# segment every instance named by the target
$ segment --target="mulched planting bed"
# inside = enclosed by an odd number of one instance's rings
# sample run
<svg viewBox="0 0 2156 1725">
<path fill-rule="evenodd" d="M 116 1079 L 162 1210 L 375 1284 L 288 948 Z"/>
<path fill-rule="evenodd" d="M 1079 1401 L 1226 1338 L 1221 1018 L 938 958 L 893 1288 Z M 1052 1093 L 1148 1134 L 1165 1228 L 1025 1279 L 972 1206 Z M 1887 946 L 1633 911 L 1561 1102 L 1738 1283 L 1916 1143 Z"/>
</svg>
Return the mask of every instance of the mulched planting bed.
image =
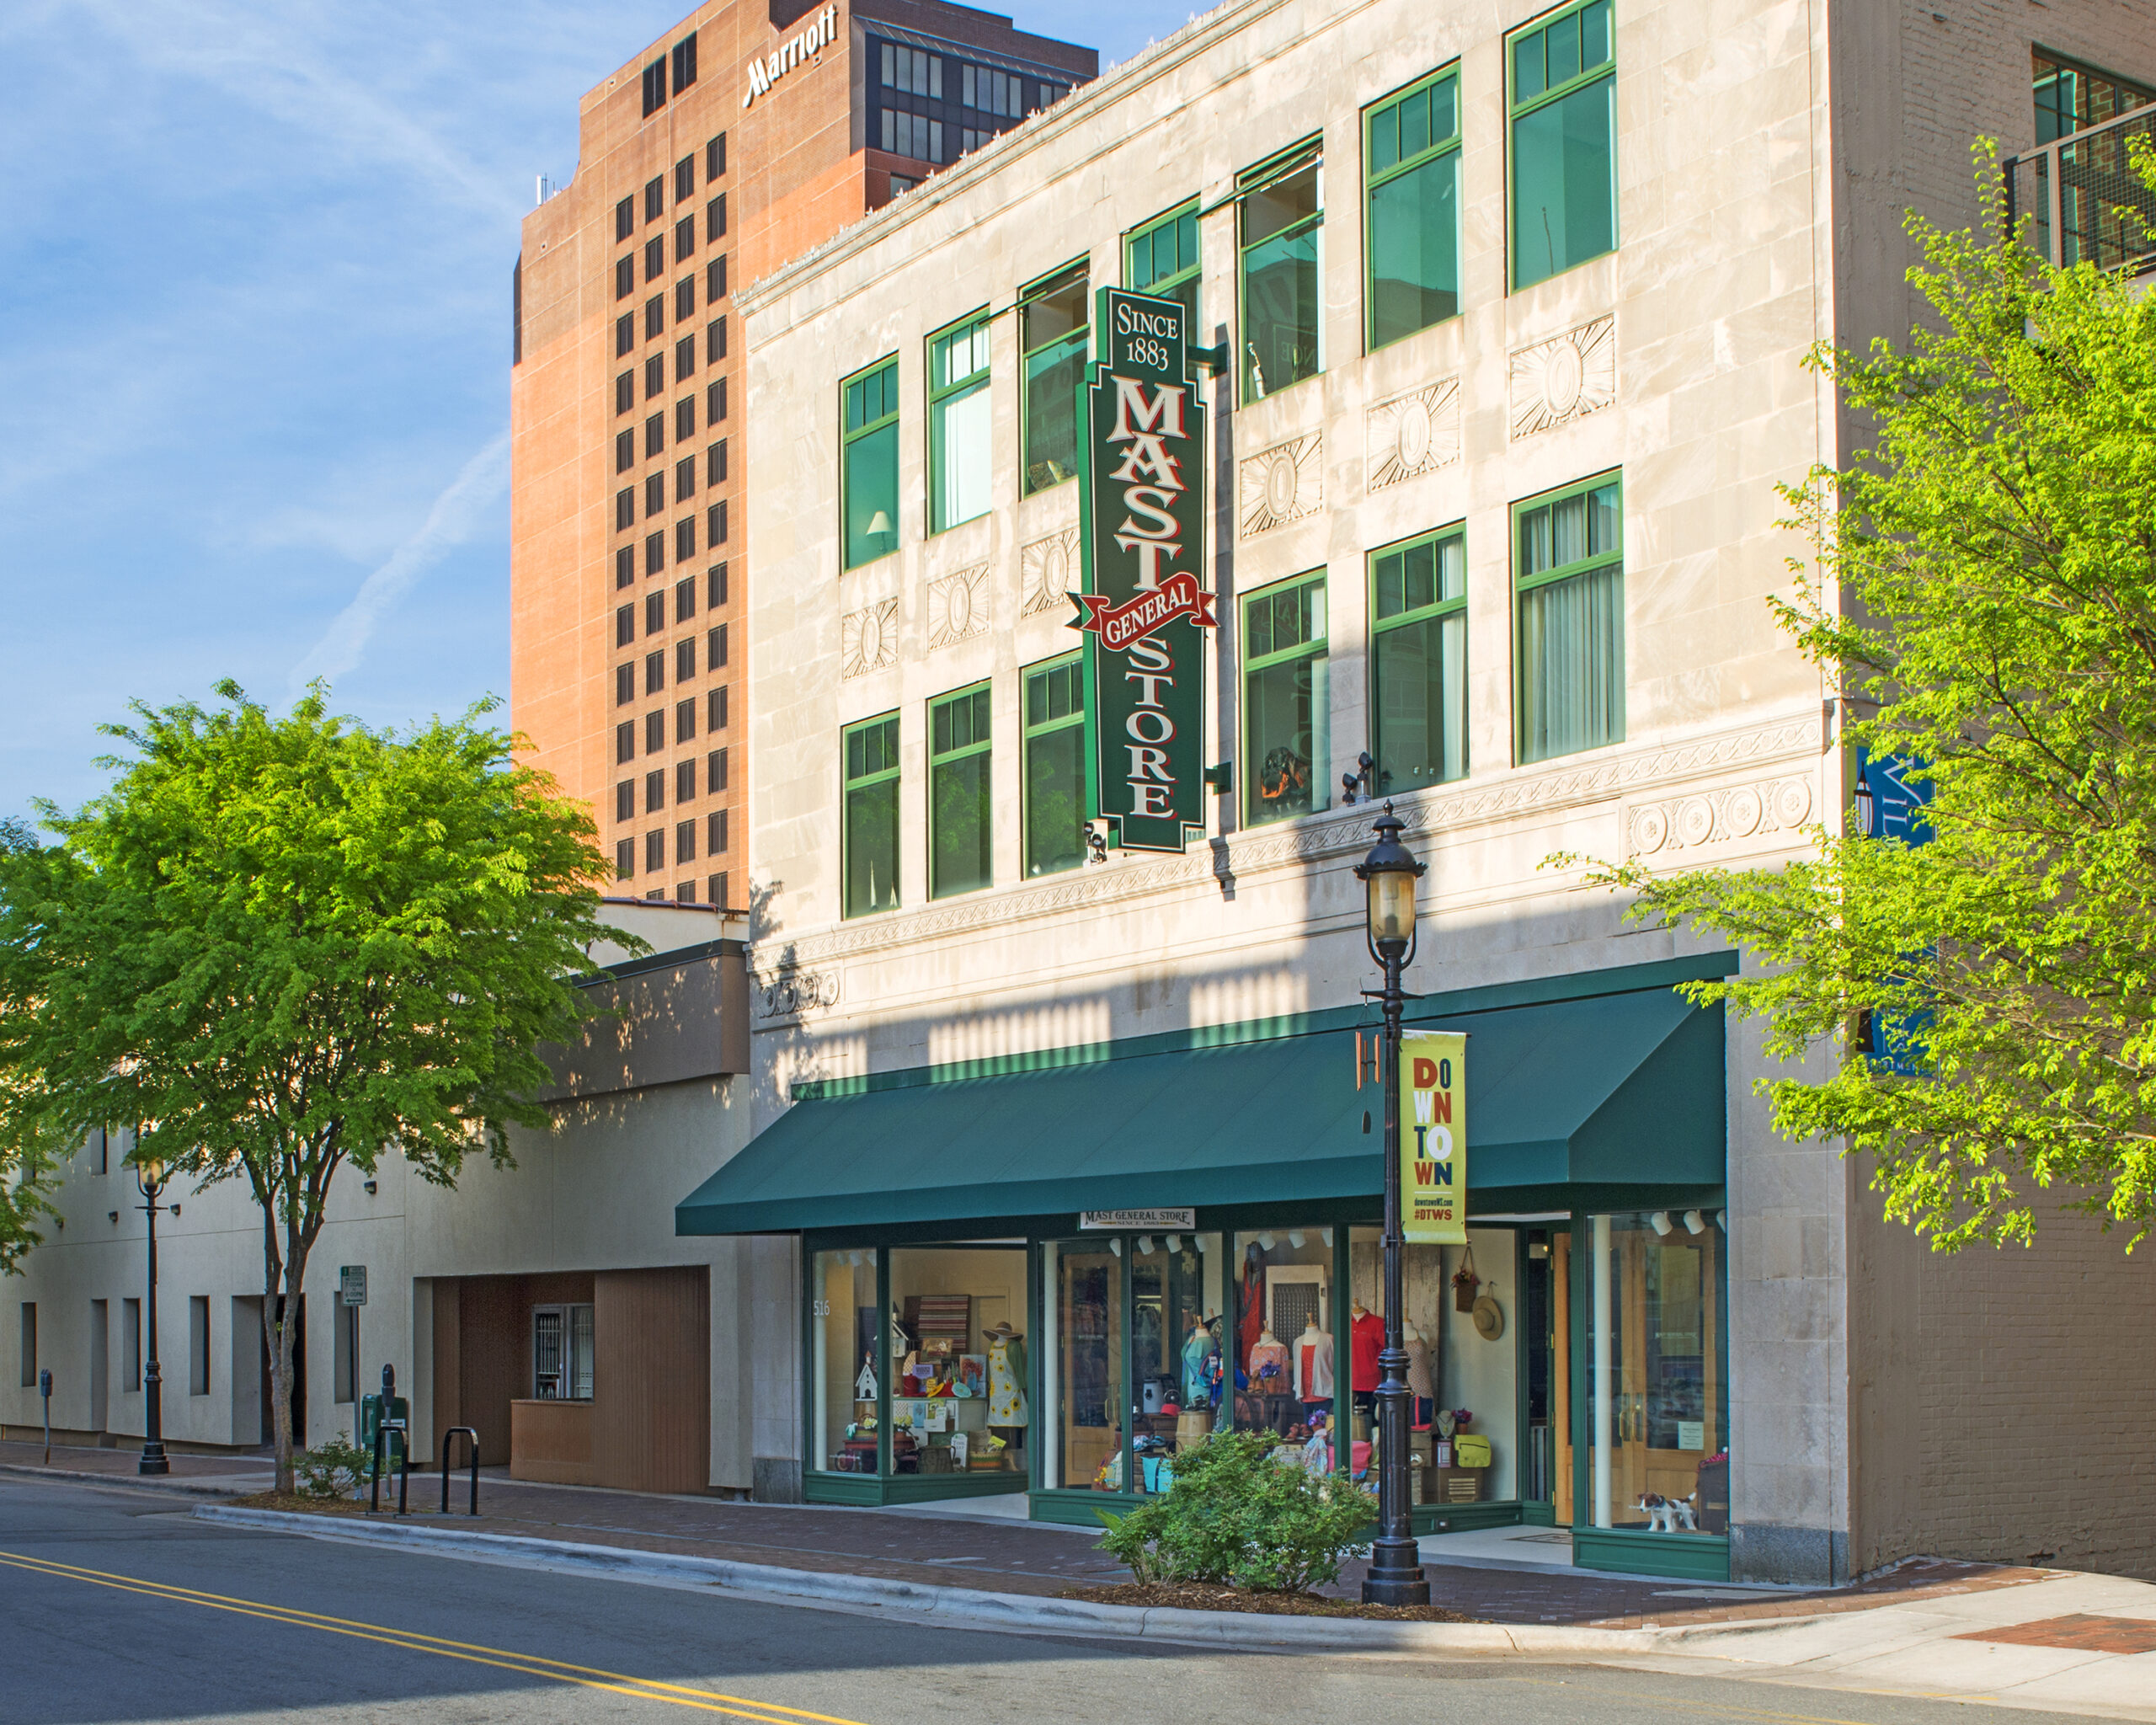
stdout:
<svg viewBox="0 0 2156 1725">
<path fill-rule="evenodd" d="M 332 1514 L 365 1514 L 368 1506 L 363 1502 L 279 1493 L 272 1490 L 232 1498 L 228 1501 L 236 1506 L 259 1509 Z M 387 1507 L 394 1509 L 394 1501 L 391 1498 Z"/>
<path fill-rule="evenodd" d="M 1224 1585 L 1203 1583 L 1129 1583 L 1062 1590 L 1057 1597 L 1100 1604 L 1187 1610 L 1457 1623 L 1482 1621 L 1440 1606 L 1385 1606 L 1306 1594 L 1253 1593 Z"/>
</svg>

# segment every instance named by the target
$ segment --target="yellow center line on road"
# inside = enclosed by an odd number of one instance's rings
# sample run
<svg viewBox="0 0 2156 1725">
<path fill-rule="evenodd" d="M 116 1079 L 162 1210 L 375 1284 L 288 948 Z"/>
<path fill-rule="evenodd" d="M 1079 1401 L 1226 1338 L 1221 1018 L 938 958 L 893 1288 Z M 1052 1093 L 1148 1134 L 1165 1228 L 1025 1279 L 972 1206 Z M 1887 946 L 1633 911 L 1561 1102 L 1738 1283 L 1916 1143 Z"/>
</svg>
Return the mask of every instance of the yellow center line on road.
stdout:
<svg viewBox="0 0 2156 1725">
<path fill-rule="evenodd" d="M 0 1564 L 35 1573 L 332 1633 L 590 1688 L 775 1725 L 862 1725 L 860 1722 L 656 1680 L 641 1678 L 532 1655 L 256 1601 L 207 1593 L 173 1584 L 73 1566 L 33 1556 L 0 1551 Z"/>
</svg>

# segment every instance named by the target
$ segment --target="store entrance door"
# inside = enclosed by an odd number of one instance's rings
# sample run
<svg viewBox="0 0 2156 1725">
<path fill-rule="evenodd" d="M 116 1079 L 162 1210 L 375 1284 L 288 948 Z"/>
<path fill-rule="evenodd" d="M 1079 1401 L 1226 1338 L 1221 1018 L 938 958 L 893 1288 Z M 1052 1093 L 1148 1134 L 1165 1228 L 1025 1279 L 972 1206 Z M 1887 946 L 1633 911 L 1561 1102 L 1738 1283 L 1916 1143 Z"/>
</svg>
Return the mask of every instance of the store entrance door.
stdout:
<svg viewBox="0 0 2156 1725">
<path fill-rule="evenodd" d="M 1587 1220 L 1586 1445 L 1576 1481 L 1578 1527 L 1670 1535 L 1725 1534 L 1727 1527 L 1726 1296 L 1720 1230 L 1714 1218 L 1693 1210 L 1593 1216 Z"/>
</svg>

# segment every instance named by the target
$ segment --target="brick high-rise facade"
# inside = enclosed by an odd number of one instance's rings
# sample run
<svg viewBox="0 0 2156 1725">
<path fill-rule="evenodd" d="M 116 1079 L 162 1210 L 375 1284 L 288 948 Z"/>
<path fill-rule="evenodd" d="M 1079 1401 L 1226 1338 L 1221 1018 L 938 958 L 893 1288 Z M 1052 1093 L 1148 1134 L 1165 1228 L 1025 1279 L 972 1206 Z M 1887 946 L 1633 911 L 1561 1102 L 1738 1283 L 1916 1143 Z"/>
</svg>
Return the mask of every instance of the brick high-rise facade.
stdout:
<svg viewBox="0 0 2156 1725">
<path fill-rule="evenodd" d="M 527 216 L 516 279 L 512 401 L 512 689 L 514 720 L 568 793 L 592 804 L 620 890 L 675 899 L 739 902 L 743 628 L 740 478 L 750 404 L 742 398 L 740 333 L 730 294 L 1097 73 L 1096 52 L 1017 31 L 1008 19 L 932 0 L 877 0 L 873 8 L 723 0 L 702 8 L 586 93 L 581 104 L 579 164 L 573 182 Z"/>
</svg>

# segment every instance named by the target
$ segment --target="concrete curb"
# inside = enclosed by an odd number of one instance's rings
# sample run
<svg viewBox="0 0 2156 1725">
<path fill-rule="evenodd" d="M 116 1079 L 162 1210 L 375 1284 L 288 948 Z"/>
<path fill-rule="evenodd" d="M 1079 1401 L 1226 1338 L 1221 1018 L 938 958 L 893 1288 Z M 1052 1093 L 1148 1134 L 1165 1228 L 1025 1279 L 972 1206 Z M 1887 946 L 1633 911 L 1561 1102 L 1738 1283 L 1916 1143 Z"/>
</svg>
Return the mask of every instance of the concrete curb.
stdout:
<svg viewBox="0 0 2156 1725">
<path fill-rule="evenodd" d="M 248 1494 L 265 1488 L 262 1476 L 143 1476 L 48 1467 L 32 1464 L 0 1463 L 0 1474 L 44 1480 L 118 1486 L 154 1491 L 214 1496 Z"/>
<path fill-rule="evenodd" d="M 955 1628 L 1150 1641 L 1246 1650 L 1510 1655 L 1703 1653 L 1702 1640 L 1808 1621 L 1792 1618 L 1690 1628 L 1620 1630 L 1523 1625 L 1415 1623 L 1119 1606 L 763 1565 L 568 1541 L 216 1505 L 202 1505 L 192 1513 L 202 1521 L 518 1567 L 535 1567 L 658 1585 L 711 1588 L 745 1597 L 946 1624 Z"/>
</svg>

